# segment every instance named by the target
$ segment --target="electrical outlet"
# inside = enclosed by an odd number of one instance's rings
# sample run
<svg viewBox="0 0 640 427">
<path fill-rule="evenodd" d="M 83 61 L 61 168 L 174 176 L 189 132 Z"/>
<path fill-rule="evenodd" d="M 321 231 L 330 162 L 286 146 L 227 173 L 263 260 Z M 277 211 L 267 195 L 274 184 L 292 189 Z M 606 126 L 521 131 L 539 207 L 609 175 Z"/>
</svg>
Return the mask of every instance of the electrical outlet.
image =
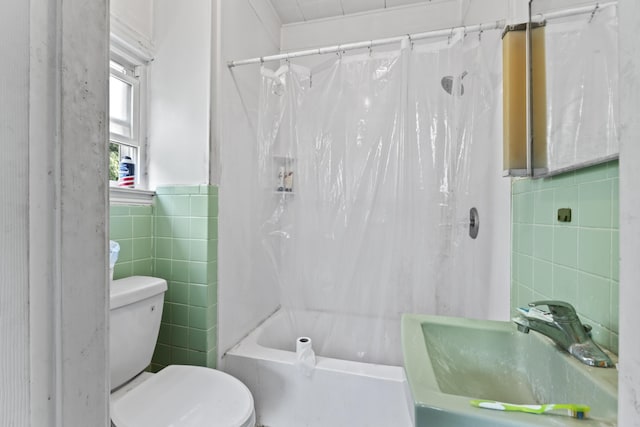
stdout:
<svg viewBox="0 0 640 427">
<path fill-rule="evenodd" d="M 558 215 L 557 217 L 559 222 L 571 222 L 571 208 L 561 208 L 559 209 L 558 210 Z"/>
</svg>

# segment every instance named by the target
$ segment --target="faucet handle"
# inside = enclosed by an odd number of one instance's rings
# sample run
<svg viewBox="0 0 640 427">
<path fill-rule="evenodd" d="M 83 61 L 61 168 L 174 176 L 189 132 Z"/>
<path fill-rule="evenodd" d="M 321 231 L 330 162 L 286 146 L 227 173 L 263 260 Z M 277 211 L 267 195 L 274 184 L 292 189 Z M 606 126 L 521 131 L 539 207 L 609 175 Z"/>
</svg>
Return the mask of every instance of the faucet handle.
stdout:
<svg viewBox="0 0 640 427">
<path fill-rule="evenodd" d="M 568 303 L 563 301 L 553 300 L 543 300 L 539 301 L 536 301 L 529 303 L 529 307 L 535 307 L 544 305 L 548 306 L 551 313 L 554 317 L 571 318 L 577 317 L 575 309 L 572 305 Z"/>
</svg>

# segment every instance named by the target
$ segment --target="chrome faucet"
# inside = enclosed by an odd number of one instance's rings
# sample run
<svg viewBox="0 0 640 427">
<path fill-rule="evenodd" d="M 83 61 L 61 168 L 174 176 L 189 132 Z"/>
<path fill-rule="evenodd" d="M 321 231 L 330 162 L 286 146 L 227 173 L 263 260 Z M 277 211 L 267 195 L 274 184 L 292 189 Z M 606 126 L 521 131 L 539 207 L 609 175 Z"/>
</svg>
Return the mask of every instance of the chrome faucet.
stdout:
<svg viewBox="0 0 640 427">
<path fill-rule="evenodd" d="M 520 332 L 527 333 L 531 330 L 544 334 L 583 363 L 590 366 L 601 367 L 613 367 L 614 363 L 592 339 L 588 333 L 592 328 L 587 325 L 583 325 L 577 315 L 573 306 L 565 301 L 536 301 L 528 304 L 529 308 L 518 308 L 519 314 L 513 320 Z M 548 306 L 548 311 L 539 310 L 538 306 Z"/>
</svg>

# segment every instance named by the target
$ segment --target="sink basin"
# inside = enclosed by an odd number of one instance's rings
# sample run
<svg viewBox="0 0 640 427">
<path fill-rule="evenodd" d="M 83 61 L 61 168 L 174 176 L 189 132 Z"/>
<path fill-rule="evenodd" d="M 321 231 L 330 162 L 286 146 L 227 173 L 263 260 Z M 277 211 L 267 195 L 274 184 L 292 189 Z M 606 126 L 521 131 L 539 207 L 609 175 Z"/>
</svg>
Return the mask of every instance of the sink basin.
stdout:
<svg viewBox="0 0 640 427">
<path fill-rule="evenodd" d="M 416 426 L 438 427 L 523 426 L 617 426 L 617 370 L 613 368 L 595 368 L 584 365 L 554 344 L 549 338 L 535 332 L 527 334 L 520 333 L 512 322 L 486 321 L 439 316 L 405 314 L 402 319 L 402 343 L 405 368 L 414 404 Z M 520 404 L 570 403 L 590 405 L 591 409 L 586 420 L 579 420 L 563 415 L 538 415 L 482 409 L 470 406 L 470 399 L 485 399 Z"/>
</svg>

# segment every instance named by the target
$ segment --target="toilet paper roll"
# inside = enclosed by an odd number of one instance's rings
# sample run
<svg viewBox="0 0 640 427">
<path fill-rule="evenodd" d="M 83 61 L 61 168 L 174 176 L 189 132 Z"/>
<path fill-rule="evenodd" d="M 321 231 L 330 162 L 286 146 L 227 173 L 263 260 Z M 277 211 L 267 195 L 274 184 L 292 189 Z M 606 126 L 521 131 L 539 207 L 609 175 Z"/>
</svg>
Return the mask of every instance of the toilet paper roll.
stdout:
<svg viewBox="0 0 640 427">
<path fill-rule="evenodd" d="M 306 350 L 307 349 L 312 349 L 312 342 L 310 338 L 308 337 L 298 337 L 296 341 L 296 353 L 300 354 L 301 352 Z"/>
<path fill-rule="evenodd" d="M 311 375 L 316 363 L 315 354 L 312 347 L 312 340 L 308 337 L 298 337 L 296 341 L 296 351 L 297 359 L 296 364 L 301 371 L 307 376 L 311 376 Z"/>
</svg>

